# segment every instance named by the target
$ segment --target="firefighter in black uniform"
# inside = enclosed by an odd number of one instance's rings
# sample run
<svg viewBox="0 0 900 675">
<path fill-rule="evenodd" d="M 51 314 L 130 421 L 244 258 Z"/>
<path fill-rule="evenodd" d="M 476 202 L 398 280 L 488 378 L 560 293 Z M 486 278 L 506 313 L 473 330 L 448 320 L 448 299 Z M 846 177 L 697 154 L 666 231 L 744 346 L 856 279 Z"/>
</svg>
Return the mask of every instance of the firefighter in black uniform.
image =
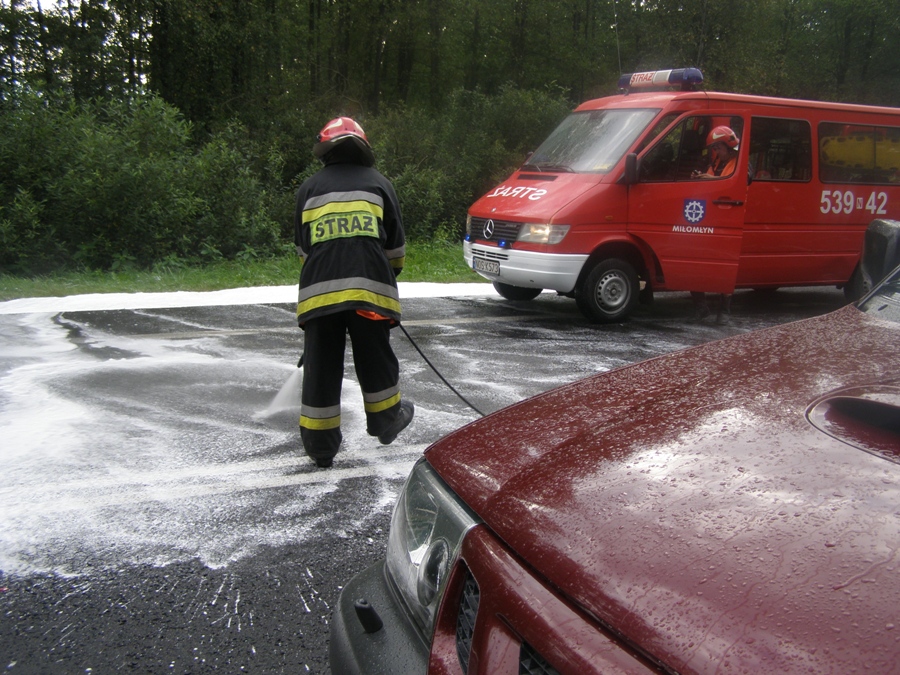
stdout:
<svg viewBox="0 0 900 675">
<path fill-rule="evenodd" d="M 389 445 L 413 419 L 414 404 L 401 398 L 399 383 L 399 363 L 389 343 L 389 329 L 400 321 L 401 310 L 396 279 L 404 264 L 405 240 L 397 196 L 390 182 L 374 168 L 374 154 L 362 128 L 353 119 L 342 117 L 330 121 L 321 131 L 313 151 L 325 166 L 304 182 L 298 190 L 294 220 L 295 242 L 303 263 L 299 283 L 298 324 L 304 331 L 304 347 L 300 429 L 304 450 L 319 467 L 330 467 L 341 443 L 341 394 L 346 336 L 349 332 L 357 376 L 362 390 L 368 433 Z"/>
</svg>

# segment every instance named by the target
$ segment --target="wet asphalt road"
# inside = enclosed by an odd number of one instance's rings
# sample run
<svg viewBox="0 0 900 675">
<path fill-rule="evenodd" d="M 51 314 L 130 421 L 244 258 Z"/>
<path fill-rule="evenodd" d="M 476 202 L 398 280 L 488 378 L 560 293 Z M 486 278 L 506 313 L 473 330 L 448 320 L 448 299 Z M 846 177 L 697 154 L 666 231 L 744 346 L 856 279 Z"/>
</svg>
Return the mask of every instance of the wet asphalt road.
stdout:
<svg viewBox="0 0 900 675">
<path fill-rule="evenodd" d="M 297 431 L 296 364 L 301 345 L 290 304 L 0 316 L 0 437 L 3 477 L 0 496 L 0 666 L 10 673 L 285 673 L 327 673 L 327 635 L 331 609 L 344 582 L 382 556 L 392 505 L 410 467 L 430 442 L 478 417 L 432 373 L 404 336 L 396 330 L 392 340 L 401 363 L 403 393 L 418 405 L 414 423 L 388 448 L 365 435 L 361 400 L 348 350 L 343 406 L 345 445 L 331 470 L 317 470 L 301 453 Z M 842 292 L 827 288 L 737 293 L 730 327 L 690 323 L 691 305 L 687 294 L 663 294 L 622 325 L 599 327 L 584 322 L 572 301 L 546 293 L 529 303 L 512 303 L 497 297 L 408 299 L 404 301 L 404 326 L 439 370 L 476 407 L 486 413 L 584 376 L 737 333 L 825 313 L 843 305 Z"/>
</svg>

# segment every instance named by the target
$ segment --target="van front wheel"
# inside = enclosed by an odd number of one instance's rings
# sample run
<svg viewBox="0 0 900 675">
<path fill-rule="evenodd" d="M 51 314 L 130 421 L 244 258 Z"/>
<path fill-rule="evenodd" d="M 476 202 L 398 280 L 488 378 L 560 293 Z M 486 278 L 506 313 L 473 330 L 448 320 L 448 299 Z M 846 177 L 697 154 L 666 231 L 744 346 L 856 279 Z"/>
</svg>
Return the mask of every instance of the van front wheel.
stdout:
<svg viewBox="0 0 900 675">
<path fill-rule="evenodd" d="M 531 288 L 519 287 L 495 281 L 492 284 L 497 293 L 507 300 L 520 301 L 528 301 L 537 297 L 542 291 L 542 289 L 536 288 Z"/>
<path fill-rule="evenodd" d="M 576 295 L 576 301 L 580 310 L 589 320 L 599 323 L 613 323 L 623 320 L 630 312 L 638 300 L 640 290 L 638 276 L 633 266 L 624 260 L 612 258 L 600 262 L 586 276 Z"/>
</svg>

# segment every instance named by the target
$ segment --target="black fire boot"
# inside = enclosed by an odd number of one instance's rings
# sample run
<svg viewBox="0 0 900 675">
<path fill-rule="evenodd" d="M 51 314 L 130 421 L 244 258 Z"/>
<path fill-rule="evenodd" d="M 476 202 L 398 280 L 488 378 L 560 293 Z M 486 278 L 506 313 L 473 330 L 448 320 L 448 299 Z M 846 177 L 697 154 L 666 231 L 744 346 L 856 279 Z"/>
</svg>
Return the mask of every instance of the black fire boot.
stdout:
<svg viewBox="0 0 900 675">
<path fill-rule="evenodd" d="M 393 442 L 402 430 L 406 428 L 412 421 L 414 414 L 414 406 L 412 402 L 402 400 L 397 415 L 394 421 L 383 433 L 378 436 L 379 442 L 382 444 L 387 445 Z"/>
</svg>

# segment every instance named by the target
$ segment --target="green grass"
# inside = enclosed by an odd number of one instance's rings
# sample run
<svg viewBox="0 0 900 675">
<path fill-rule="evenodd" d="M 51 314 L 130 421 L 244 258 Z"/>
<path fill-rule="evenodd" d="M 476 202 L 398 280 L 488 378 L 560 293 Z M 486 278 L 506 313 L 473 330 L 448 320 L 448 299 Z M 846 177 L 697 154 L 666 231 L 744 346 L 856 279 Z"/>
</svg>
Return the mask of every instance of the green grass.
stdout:
<svg viewBox="0 0 900 675">
<path fill-rule="evenodd" d="M 188 291 L 207 291 L 251 286 L 286 285 L 298 283 L 300 264 L 299 259 L 292 254 L 271 259 L 215 262 L 200 266 L 177 265 L 159 266 L 152 270 L 144 270 L 63 272 L 33 277 L 28 277 L 0 274 L 0 301 L 26 297 L 62 296 L 90 293 Z M 399 280 L 410 282 L 485 282 L 483 278 L 471 271 L 464 263 L 461 244 L 425 243 L 411 243 L 407 245 L 406 265 Z"/>
</svg>

